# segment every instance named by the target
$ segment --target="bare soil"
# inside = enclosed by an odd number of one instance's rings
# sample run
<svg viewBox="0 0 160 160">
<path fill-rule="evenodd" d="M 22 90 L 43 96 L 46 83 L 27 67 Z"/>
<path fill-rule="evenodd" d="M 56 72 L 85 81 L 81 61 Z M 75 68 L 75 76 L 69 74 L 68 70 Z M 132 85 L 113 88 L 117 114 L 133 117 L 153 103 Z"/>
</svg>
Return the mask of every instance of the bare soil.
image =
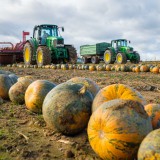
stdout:
<svg viewBox="0 0 160 160">
<path fill-rule="evenodd" d="M 100 159 L 94 152 L 90 146 L 88 140 L 86 130 L 79 134 L 73 137 L 68 137 L 47 128 L 42 115 L 33 113 L 26 109 L 25 105 L 16 105 L 9 101 L 5 101 L 0 107 L 0 160 L 25 160 L 23 159 L 32 160 L 55 160 L 53 159 L 62 160 L 70 160 L 74 159 L 79 160 L 98 160 Z M 108 85 L 116 83 L 121 83 L 126 84 L 138 90 L 146 99 L 148 103 L 160 103 L 160 93 L 158 89 L 160 89 L 160 74 L 154 74 L 149 72 L 145 73 L 121 72 L 109 71 L 111 72 L 103 71 L 99 71 L 77 70 L 63 70 L 59 69 L 55 70 L 51 69 L 45 69 L 23 68 L 12 68 L 2 67 L 0 69 L 4 70 L 8 70 L 14 73 L 20 77 L 22 76 L 31 75 L 36 79 L 43 79 L 48 80 L 57 84 L 64 82 L 75 76 L 91 78 L 94 81 L 102 88 Z"/>
</svg>

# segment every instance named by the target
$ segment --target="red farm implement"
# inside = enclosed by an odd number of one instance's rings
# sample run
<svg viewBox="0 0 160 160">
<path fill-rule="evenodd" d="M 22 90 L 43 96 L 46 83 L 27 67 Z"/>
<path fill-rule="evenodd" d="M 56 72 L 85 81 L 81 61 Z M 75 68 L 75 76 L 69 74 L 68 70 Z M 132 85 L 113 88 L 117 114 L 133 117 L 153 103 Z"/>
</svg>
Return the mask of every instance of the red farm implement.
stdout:
<svg viewBox="0 0 160 160">
<path fill-rule="evenodd" d="M 0 42 L 0 65 L 11 64 L 15 63 L 16 62 L 23 62 L 23 48 L 26 41 L 26 36 L 29 35 L 29 32 L 25 32 L 23 31 L 22 33 L 23 37 L 23 41 L 15 44 L 14 46 L 13 43 L 9 42 Z"/>
</svg>

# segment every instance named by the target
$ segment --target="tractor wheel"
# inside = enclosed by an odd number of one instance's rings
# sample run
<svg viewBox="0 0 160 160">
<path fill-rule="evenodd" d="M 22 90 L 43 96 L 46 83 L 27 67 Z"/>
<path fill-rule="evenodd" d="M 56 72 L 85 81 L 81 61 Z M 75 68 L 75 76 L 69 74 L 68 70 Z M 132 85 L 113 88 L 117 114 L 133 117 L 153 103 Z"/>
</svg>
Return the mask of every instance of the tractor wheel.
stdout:
<svg viewBox="0 0 160 160">
<path fill-rule="evenodd" d="M 69 58 L 69 63 L 75 64 L 77 61 L 77 53 L 75 48 L 71 45 L 67 45 L 64 47 L 66 47 L 68 52 Z"/>
<path fill-rule="evenodd" d="M 91 58 L 91 62 L 94 64 L 98 64 L 99 62 L 99 58 L 95 56 L 92 56 Z"/>
<path fill-rule="evenodd" d="M 34 64 L 35 62 L 33 59 L 33 48 L 29 42 L 28 42 L 24 45 L 23 52 L 23 56 L 24 64 L 27 65 Z"/>
<path fill-rule="evenodd" d="M 47 48 L 49 47 L 44 46 L 40 46 L 37 48 L 36 57 L 37 65 L 41 67 L 41 66 L 51 64 L 51 54 L 49 49 Z"/>
<path fill-rule="evenodd" d="M 139 53 L 135 52 L 134 53 L 136 57 L 136 59 L 131 59 L 131 61 L 130 59 L 131 63 L 138 64 L 140 61 L 140 57 Z"/>
<path fill-rule="evenodd" d="M 113 56 L 114 56 L 112 52 L 110 50 L 106 50 L 104 54 L 104 62 L 107 64 L 112 64 L 116 61 L 114 59 L 113 61 Z"/>
<path fill-rule="evenodd" d="M 88 63 L 88 58 L 86 57 L 82 57 L 82 63 L 84 64 Z"/>
<path fill-rule="evenodd" d="M 125 54 L 126 53 L 118 53 L 116 57 L 116 62 L 119 64 L 123 64 L 127 63 L 127 58 Z"/>
<path fill-rule="evenodd" d="M 136 58 L 135 63 L 139 63 L 140 61 L 140 56 L 138 52 L 135 52 Z"/>
</svg>

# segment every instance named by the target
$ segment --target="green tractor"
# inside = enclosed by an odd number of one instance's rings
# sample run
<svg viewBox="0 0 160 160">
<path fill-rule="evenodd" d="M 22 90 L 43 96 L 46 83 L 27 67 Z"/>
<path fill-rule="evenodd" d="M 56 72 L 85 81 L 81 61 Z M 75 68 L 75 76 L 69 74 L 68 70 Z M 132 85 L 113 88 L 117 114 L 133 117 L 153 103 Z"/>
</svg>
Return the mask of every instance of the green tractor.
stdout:
<svg viewBox="0 0 160 160">
<path fill-rule="evenodd" d="M 112 64 L 116 61 L 119 64 L 123 64 L 127 63 L 127 60 L 130 60 L 132 64 L 133 63 L 139 63 L 140 61 L 140 54 L 133 50 L 133 47 L 131 47 L 127 44 L 131 42 L 124 39 L 118 39 L 116 40 L 112 40 L 111 43 L 111 47 L 107 47 L 109 48 L 105 51 L 104 56 L 104 60 L 106 64 Z"/>
<path fill-rule="evenodd" d="M 33 37 L 32 37 L 28 40 L 26 42 L 23 49 L 23 56 L 25 65 L 36 64 L 39 66 L 47 65 L 53 63 L 76 63 L 77 59 L 77 55 L 76 50 L 72 45 L 64 45 L 64 40 L 59 34 L 59 28 L 62 28 L 62 31 L 64 31 L 64 28 L 62 27 L 58 27 L 57 25 L 45 24 L 41 24 L 43 25 L 38 25 L 34 27 L 33 32 Z"/>
</svg>

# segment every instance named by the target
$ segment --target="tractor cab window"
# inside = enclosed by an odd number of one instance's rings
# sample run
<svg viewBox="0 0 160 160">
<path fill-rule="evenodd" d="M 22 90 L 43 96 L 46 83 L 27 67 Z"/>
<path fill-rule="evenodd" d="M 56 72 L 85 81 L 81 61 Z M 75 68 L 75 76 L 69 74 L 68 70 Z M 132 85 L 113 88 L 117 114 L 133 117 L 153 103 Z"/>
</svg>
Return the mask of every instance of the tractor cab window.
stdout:
<svg viewBox="0 0 160 160">
<path fill-rule="evenodd" d="M 117 41 L 117 47 L 120 47 L 121 45 L 121 41 Z"/>
<path fill-rule="evenodd" d="M 58 36 L 57 29 L 58 28 L 54 28 L 48 27 L 50 28 L 43 28 L 41 31 L 41 35 L 42 37 L 44 33 L 48 35 L 46 36 Z"/>
<path fill-rule="evenodd" d="M 117 47 L 117 45 L 116 41 L 113 41 L 112 43 L 112 47 L 115 48 Z"/>
<path fill-rule="evenodd" d="M 127 47 L 127 42 L 128 41 L 125 40 L 121 41 L 121 46 Z"/>
<path fill-rule="evenodd" d="M 38 30 L 35 30 L 34 35 L 33 37 L 37 39 L 38 39 L 39 35 Z"/>
</svg>

